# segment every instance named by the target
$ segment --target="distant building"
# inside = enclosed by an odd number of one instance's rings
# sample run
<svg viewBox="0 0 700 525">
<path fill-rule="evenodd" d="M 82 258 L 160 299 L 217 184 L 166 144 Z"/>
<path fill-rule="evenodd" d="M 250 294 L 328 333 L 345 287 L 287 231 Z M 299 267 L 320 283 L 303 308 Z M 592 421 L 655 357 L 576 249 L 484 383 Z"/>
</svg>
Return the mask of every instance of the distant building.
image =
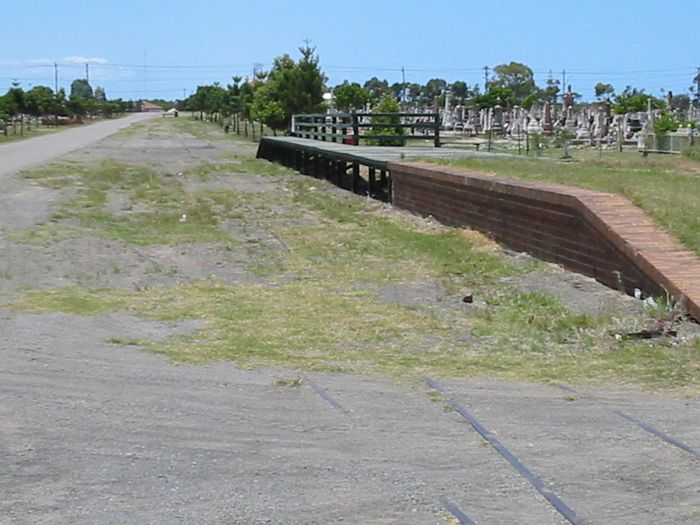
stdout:
<svg viewBox="0 0 700 525">
<path fill-rule="evenodd" d="M 137 104 L 137 111 L 142 112 L 161 112 L 165 109 L 159 105 L 149 101 L 141 100 Z"/>
</svg>

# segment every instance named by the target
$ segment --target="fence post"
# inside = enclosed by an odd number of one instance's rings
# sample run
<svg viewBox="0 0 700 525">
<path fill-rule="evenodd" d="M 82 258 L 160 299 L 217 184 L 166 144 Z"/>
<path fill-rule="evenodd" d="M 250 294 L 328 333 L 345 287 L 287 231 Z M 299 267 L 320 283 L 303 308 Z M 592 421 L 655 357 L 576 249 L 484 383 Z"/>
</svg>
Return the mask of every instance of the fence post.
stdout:
<svg viewBox="0 0 700 525">
<path fill-rule="evenodd" d="M 359 145 L 359 120 L 356 112 L 354 110 L 352 113 L 353 141 L 353 145 Z"/>
<path fill-rule="evenodd" d="M 435 118 L 434 139 L 434 143 L 435 147 L 439 147 L 441 146 L 440 141 L 440 120 L 439 113 L 435 113 Z"/>
</svg>

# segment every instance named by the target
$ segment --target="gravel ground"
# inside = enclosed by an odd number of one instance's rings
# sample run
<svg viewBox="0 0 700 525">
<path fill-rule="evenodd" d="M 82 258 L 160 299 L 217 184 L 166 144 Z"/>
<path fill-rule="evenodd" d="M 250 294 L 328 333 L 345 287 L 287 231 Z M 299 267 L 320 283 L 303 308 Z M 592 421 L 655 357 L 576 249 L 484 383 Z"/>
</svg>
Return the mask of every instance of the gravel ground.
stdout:
<svg viewBox="0 0 700 525">
<path fill-rule="evenodd" d="M 121 315 L 23 314 L 0 309 L 0 524 L 159 524 L 163 523 L 300 524 L 459 524 L 447 508 L 454 504 L 478 524 L 564 524 L 569 522 L 436 392 L 424 384 L 399 384 L 381 378 L 335 374 L 300 375 L 283 369 L 241 370 L 229 362 L 198 366 L 168 364 L 162 357 L 107 342 L 113 337 L 155 340 L 197 329 L 196 322 L 162 323 Z M 567 389 L 551 386 L 473 379 L 443 381 L 447 396 L 466 409 L 587 524 L 700 524 L 700 458 L 660 439 L 614 412 L 619 410 L 700 450 L 699 400 L 645 391 L 633 386 Z M 0 245 L 0 293 L 80 282 L 121 288 L 198 279 L 213 273 L 229 283 L 249 279 L 242 261 L 223 256 L 216 245 L 126 247 L 106 239 L 72 238 L 46 247 L 13 243 L 10 230 L 42 222 L 61 193 L 39 188 L 7 171 L 0 175 L 7 191 L 2 195 Z M 146 131 L 119 135 L 72 154 L 74 158 L 127 158 L 179 171 L 242 146 Z M 578 311 L 593 313 L 604 307 L 634 308 L 636 304 L 579 276 L 553 269 L 514 283 L 523 289 L 546 289 Z M 391 285 L 379 292 L 382 300 L 410 305 L 418 296 L 439 307 L 447 299 L 437 283 L 417 283 L 401 289 Z M 251 192 L 257 178 L 233 177 Z M 178 269 L 171 274 L 152 272 L 152 266 Z M 275 191 L 260 179 L 259 191 Z M 265 238 L 264 225 L 250 234 Z"/>
</svg>

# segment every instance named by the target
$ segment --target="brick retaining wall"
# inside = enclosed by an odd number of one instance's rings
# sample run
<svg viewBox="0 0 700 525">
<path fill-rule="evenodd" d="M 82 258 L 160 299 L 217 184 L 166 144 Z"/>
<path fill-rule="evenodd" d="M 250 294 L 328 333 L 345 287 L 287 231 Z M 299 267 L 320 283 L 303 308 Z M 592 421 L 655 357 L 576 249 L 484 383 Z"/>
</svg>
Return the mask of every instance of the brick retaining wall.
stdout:
<svg viewBox="0 0 700 525">
<path fill-rule="evenodd" d="M 397 162 L 388 164 L 392 179 L 394 205 L 424 216 L 430 215 L 448 225 L 467 226 L 483 232 L 511 249 L 529 253 L 541 259 L 557 263 L 568 269 L 593 277 L 607 286 L 631 293 L 637 288 L 654 295 L 665 295 L 666 290 L 675 298 L 682 297 L 689 314 L 700 320 L 700 259 L 662 229 L 658 228 L 648 216 L 623 196 L 548 183 L 532 182 L 485 175 L 449 167 L 416 163 Z"/>
</svg>

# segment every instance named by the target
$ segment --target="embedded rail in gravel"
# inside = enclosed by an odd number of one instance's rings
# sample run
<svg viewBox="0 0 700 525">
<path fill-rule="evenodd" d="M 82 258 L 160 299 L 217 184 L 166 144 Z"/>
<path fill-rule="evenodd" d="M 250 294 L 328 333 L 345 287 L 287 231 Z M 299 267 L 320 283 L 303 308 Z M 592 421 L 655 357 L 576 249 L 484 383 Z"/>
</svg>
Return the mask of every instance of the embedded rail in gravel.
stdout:
<svg viewBox="0 0 700 525">
<path fill-rule="evenodd" d="M 445 508 L 459 521 L 461 525 L 476 525 L 476 523 L 467 516 L 458 506 L 451 502 L 445 500 L 444 504 Z"/>
<path fill-rule="evenodd" d="M 307 376 L 306 380 L 311 388 L 324 400 L 333 408 L 346 414 L 350 412 L 334 399 L 326 389 Z M 465 512 L 454 503 L 446 500 L 443 503 L 445 509 L 457 519 L 461 525 L 477 525 L 474 521 L 469 518 Z"/>
<path fill-rule="evenodd" d="M 441 394 L 449 405 L 453 407 L 465 420 L 509 462 L 513 468 L 531 484 L 557 511 L 573 525 L 582 525 L 583 522 L 579 519 L 574 511 L 553 492 L 547 489 L 541 479 L 526 466 L 485 427 L 473 416 L 465 409 L 454 400 L 450 398 L 442 385 L 431 377 L 425 380 L 430 387 Z"/>
<path fill-rule="evenodd" d="M 617 409 L 612 410 L 612 412 L 652 435 L 659 438 L 667 443 L 687 452 L 700 459 L 700 452 L 699 452 L 676 438 L 656 428 L 649 424 L 635 418 Z M 557 387 L 567 392 L 579 394 L 578 391 L 573 388 L 566 385 L 556 384 Z"/>
<path fill-rule="evenodd" d="M 341 405 L 329 394 L 327 390 L 312 380 L 311 378 L 307 377 L 306 380 L 313 390 L 324 400 L 333 408 L 347 414 L 348 411 Z"/>
</svg>

